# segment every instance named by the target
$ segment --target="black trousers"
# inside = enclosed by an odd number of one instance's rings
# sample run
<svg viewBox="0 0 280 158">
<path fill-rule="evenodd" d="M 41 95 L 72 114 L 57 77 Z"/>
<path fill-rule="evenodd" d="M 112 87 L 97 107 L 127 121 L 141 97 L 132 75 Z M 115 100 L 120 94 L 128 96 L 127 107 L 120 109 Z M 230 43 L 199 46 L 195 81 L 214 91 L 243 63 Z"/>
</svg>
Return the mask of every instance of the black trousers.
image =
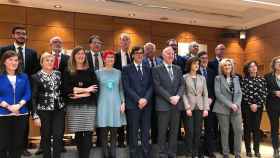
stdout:
<svg viewBox="0 0 280 158">
<path fill-rule="evenodd" d="M 129 130 L 130 134 L 129 132 L 130 139 L 129 137 L 129 145 L 130 157 L 134 157 L 136 158 L 138 154 L 137 155 L 138 139 L 138 133 L 140 128 L 141 134 L 142 149 L 145 158 L 149 157 L 149 154 L 151 146 L 150 147 L 149 140 L 149 134 L 151 115 L 151 107 L 149 107 L 141 110 L 139 109 L 127 110 L 128 117 L 127 118 Z"/>
<path fill-rule="evenodd" d="M 204 136 L 204 151 L 209 154 L 210 154 L 216 151 L 217 150 L 217 146 L 218 142 L 217 139 L 219 134 L 218 129 L 218 122 L 217 117 L 215 112 L 209 111 L 208 113 L 208 117 L 205 117 L 204 120 L 205 133 Z"/>
<path fill-rule="evenodd" d="M 76 143 L 78 151 L 79 158 L 89 158 L 90 156 L 90 152 L 92 145 L 92 132 L 90 131 L 84 131 L 80 132 L 76 132 L 75 135 Z"/>
<path fill-rule="evenodd" d="M 159 158 L 168 156 L 170 157 L 174 157 L 176 156 L 177 148 L 178 127 L 179 125 L 180 111 L 174 108 L 168 111 L 157 111 L 158 117 L 158 137 L 159 153 Z M 168 139 L 168 145 L 166 148 L 166 135 L 169 128 Z"/>
<path fill-rule="evenodd" d="M 268 113 L 269 118 L 271 127 L 271 133 L 272 145 L 274 150 L 278 150 L 279 146 L 279 136 L 278 138 L 279 130 L 279 125 L 280 111 L 268 109 L 270 110 L 267 111 Z"/>
<path fill-rule="evenodd" d="M 28 118 L 28 116 L 23 115 L 21 116 L 4 116 L 0 117 L 0 124 L 1 128 L 0 129 L 0 157 L 3 158 L 20 158 L 21 154 L 25 147 L 24 148 L 25 131 L 27 127 L 26 121 Z"/>
<path fill-rule="evenodd" d="M 41 122 L 41 129 L 42 142 L 43 154 L 43 158 L 59 158 L 63 148 L 63 143 L 64 127 L 65 123 L 64 119 L 65 117 L 65 113 L 63 109 L 59 110 L 49 111 L 38 111 L 38 115 L 39 115 Z M 53 137 L 53 143 L 52 145 L 51 141 Z M 53 146 L 53 154 L 51 149 Z"/>
<path fill-rule="evenodd" d="M 199 149 L 200 145 L 200 140 L 202 128 L 202 124 L 203 120 L 202 111 L 200 110 L 193 110 L 192 112 L 192 116 L 186 116 L 186 122 L 185 126 L 187 129 L 187 135 L 186 140 L 188 148 L 188 151 L 193 153 L 194 155 L 198 156 Z"/>
<path fill-rule="evenodd" d="M 158 127 L 157 123 L 158 119 L 157 117 L 157 113 L 155 109 L 155 105 L 153 103 L 151 107 L 152 108 L 151 113 L 151 136 L 152 144 L 156 144 L 158 143 L 157 140 Z"/>
<path fill-rule="evenodd" d="M 117 134 L 118 128 L 116 127 L 103 127 L 101 128 L 100 129 L 101 142 L 103 153 L 103 157 L 109 157 L 109 154 L 112 158 L 116 158 L 116 150 Z M 110 131 L 110 149 L 109 151 L 108 144 L 108 135 Z"/>
<path fill-rule="evenodd" d="M 253 148 L 255 152 L 255 153 L 259 153 L 259 146 L 261 137 L 260 132 L 260 124 L 261 124 L 263 108 L 261 107 L 262 108 L 258 108 L 256 112 L 253 112 L 249 109 L 251 108 L 244 108 L 242 112 L 243 118 L 244 136 L 244 140 L 245 144 L 246 152 L 251 152 L 251 133 L 253 136 Z M 247 105 L 246 107 L 248 107 Z"/>
</svg>

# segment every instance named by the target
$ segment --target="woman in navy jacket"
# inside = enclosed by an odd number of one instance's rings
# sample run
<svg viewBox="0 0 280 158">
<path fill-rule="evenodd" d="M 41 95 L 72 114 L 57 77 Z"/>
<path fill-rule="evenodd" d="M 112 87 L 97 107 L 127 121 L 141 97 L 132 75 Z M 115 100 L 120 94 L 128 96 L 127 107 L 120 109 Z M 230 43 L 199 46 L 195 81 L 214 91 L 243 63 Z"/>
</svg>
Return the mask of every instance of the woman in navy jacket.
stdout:
<svg viewBox="0 0 280 158">
<path fill-rule="evenodd" d="M 26 104 L 30 99 L 31 95 L 29 80 L 27 75 L 21 72 L 20 62 L 18 54 L 14 51 L 8 49 L 3 55 L 0 62 L 0 122 L 0 157 L 3 158 L 7 158 L 9 154 L 9 158 L 20 158 L 22 151 L 24 147 L 24 132 L 26 128 L 26 124 L 28 117 L 28 110 Z"/>
</svg>

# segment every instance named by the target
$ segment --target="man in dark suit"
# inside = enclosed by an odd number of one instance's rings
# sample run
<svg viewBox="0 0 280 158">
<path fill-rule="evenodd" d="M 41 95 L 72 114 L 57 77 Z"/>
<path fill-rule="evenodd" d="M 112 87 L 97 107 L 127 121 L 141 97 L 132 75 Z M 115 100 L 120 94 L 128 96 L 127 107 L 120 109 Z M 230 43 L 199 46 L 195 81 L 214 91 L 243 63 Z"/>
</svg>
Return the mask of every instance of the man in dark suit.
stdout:
<svg viewBox="0 0 280 158">
<path fill-rule="evenodd" d="M 177 141 L 178 129 L 179 125 L 180 111 L 186 110 L 183 106 L 182 98 L 184 91 L 184 82 L 182 72 L 179 66 L 172 64 L 174 57 L 174 50 L 169 46 L 164 49 L 162 53 L 163 60 L 163 64 L 152 69 L 154 87 L 156 98 L 156 110 L 158 114 L 158 132 L 159 156 L 161 158 L 175 158 L 177 149 Z M 168 147 L 165 146 L 166 142 L 166 135 L 169 127 Z"/>
<path fill-rule="evenodd" d="M 27 74 L 29 77 L 33 74 L 37 72 L 40 68 L 39 63 L 37 56 L 37 52 L 35 50 L 26 47 L 27 36 L 27 32 L 25 28 L 23 27 L 14 27 L 12 30 L 12 36 L 14 40 L 14 43 L 11 45 L 5 46 L 1 48 L 0 49 L 0 57 L 8 50 L 13 50 L 17 52 L 18 53 L 21 60 L 22 65 L 23 69 L 23 72 Z M 25 138 L 25 150 L 23 151 L 23 155 L 26 156 L 31 156 L 31 153 L 27 150 L 28 146 L 29 123 L 29 120 L 27 120 L 27 130 L 24 132 L 26 133 Z M 28 104 L 29 109 L 31 105 L 32 104 L 28 103 Z"/>
<path fill-rule="evenodd" d="M 183 56 L 178 55 L 178 44 L 176 40 L 174 39 L 169 39 L 167 42 L 167 46 L 173 47 L 172 48 L 174 51 L 174 59 L 173 63 L 174 65 L 178 65 L 181 69 L 183 74 L 187 73 L 186 72 L 186 57 L 181 57 Z"/>
<path fill-rule="evenodd" d="M 115 61 L 114 68 L 119 69 L 117 70 L 122 70 L 123 67 L 131 63 L 132 60 L 131 57 L 129 50 L 131 42 L 130 37 L 128 34 L 124 33 L 120 35 L 120 41 L 119 46 L 120 44 L 120 50 L 116 52 L 115 57 Z"/>
<path fill-rule="evenodd" d="M 153 91 L 153 87 L 152 89 L 153 84 L 151 71 L 150 67 L 142 64 L 143 57 L 144 51 L 142 47 L 134 47 L 131 53 L 133 57 L 133 63 L 123 68 L 122 74 L 122 78 L 125 97 L 126 102 L 127 118 L 129 130 L 129 152 L 131 158 L 140 158 L 139 153 L 137 153 L 138 141 L 138 129 L 142 130 L 141 131 L 141 139 L 143 158 L 150 158 L 150 151 L 149 136 L 149 132 L 151 123 L 151 112 L 152 108 L 151 102 Z"/>
<path fill-rule="evenodd" d="M 149 42 L 144 45 L 144 58 L 142 62 L 142 64 L 151 68 L 155 67 L 163 63 L 161 58 L 156 56 L 155 54 L 156 50 L 156 45 L 150 42 Z M 155 96 L 153 92 L 152 96 L 151 103 L 150 102 L 152 108 L 151 121 L 151 136 L 152 144 L 157 144 L 157 131 L 158 133 L 157 126 L 157 117 L 155 107 Z"/>
<path fill-rule="evenodd" d="M 57 36 L 54 37 L 50 39 L 51 53 L 55 56 L 54 69 L 60 71 L 63 79 L 63 74 L 68 65 L 69 55 L 67 55 L 63 48 L 63 41 L 61 37 Z"/>
<path fill-rule="evenodd" d="M 219 74 L 219 70 L 218 69 L 220 61 L 224 58 L 225 50 L 225 46 L 222 44 L 220 44 L 216 46 L 215 51 L 215 58 L 211 61 L 210 61 L 208 65 L 216 74 L 217 75 Z"/>
<path fill-rule="evenodd" d="M 89 45 L 90 49 L 86 51 L 87 59 L 88 59 L 89 67 L 94 70 L 98 70 L 100 69 L 104 66 L 102 58 L 102 47 L 103 43 L 100 38 L 100 37 L 96 35 L 92 35 L 89 39 Z"/>
<path fill-rule="evenodd" d="M 129 35 L 125 33 L 122 33 L 120 36 L 120 41 L 119 46 L 120 44 L 120 49 L 115 55 L 115 61 L 114 68 L 115 68 L 121 71 L 123 67 L 129 65 L 127 64 L 131 64 L 132 59 L 131 58 L 129 50 L 131 41 Z M 126 137 L 125 133 L 125 129 L 124 127 L 120 127 L 118 130 L 118 142 L 119 147 L 125 147 L 125 137 Z M 130 128 L 127 128 L 127 134 L 129 129 Z M 129 136 L 126 138 L 129 139 Z"/>
<path fill-rule="evenodd" d="M 217 134 L 218 128 L 218 123 L 216 115 L 214 112 L 212 112 L 214 100 L 215 100 L 214 86 L 215 72 L 211 69 L 208 66 L 208 56 L 207 52 L 203 51 L 198 53 L 198 57 L 200 58 L 200 68 L 198 72 L 198 73 L 202 75 L 206 78 L 208 93 L 208 101 L 210 105 L 210 109 L 208 113 L 208 118 L 207 116 L 204 120 L 205 125 L 204 146 L 204 151 L 207 156 L 211 158 L 215 158 L 214 152 L 216 149 L 216 141 L 215 141 L 218 136 Z"/>
</svg>

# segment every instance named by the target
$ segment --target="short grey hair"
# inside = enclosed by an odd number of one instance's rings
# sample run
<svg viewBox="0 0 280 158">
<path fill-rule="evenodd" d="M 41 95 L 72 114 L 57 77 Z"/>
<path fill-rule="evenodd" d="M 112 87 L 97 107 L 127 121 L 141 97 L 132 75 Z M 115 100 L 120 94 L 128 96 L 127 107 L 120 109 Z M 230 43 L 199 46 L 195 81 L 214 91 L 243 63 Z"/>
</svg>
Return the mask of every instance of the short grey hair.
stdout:
<svg viewBox="0 0 280 158">
<path fill-rule="evenodd" d="M 148 47 L 152 47 L 155 52 L 156 46 L 154 43 L 149 42 L 144 45 L 144 50 Z"/>
<path fill-rule="evenodd" d="M 191 49 L 195 46 L 199 46 L 199 44 L 195 41 L 193 42 L 191 42 L 189 46 L 189 52 L 191 52 Z"/>
<path fill-rule="evenodd" d="M 63 41 L 61 37 L 57 36 L 53 37 L 52 37 L 49 42 L 51 44 L 54 42 L 52 41 L 59 40 L 62 44 Z"/>
</svg>

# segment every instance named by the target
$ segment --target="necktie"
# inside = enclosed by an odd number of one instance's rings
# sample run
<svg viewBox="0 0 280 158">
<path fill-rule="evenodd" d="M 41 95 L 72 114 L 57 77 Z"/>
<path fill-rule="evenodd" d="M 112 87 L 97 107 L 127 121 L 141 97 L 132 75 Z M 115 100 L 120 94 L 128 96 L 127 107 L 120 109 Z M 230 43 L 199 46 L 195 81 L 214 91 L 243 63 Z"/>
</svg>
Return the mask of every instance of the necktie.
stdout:
<svg viewBox="0 0 280 158">
<path fill-rule="evenodd" d="M 153 59 L 150 59 L 151 65 L 149 66 L 154 67 L 155 65 L 153 61 Z"/>
<path fill-rule="evenodd" d="M 59 54 L 57 53 L 55 54 L 54 67 L 53 65 L 54 69 L 57 69 L 55 70 L 59 69 Z"/>
<path fill-rule="evenodd" d="M 203 68 L 203 75 L 207 80 L 207 72 L 205 68 Z"/>
<path fill-rule="evenodd" d="M 171 81 L 173 81 L 174 77 L 171 65 L 168 65 L 168 71 Z"/>
<path fill-rule="evenodd" d="M 137 71 L 141 78 L 142 81 L 143 74 L 141 70 L 141 66 L 139 65 L 137 65 Z"/>
<path fill-rule="evenodd" d="M 22 47 L 18 47 L 19 58 L 21 61 L 23 66 L 23 70 L 25 65 L 23 53 L 23 48 Z"/>
<path fill-rule="evenodd" d="M 98 53 L 94 53 L 94 58 L 95 58 L 94 62 L 95 70 L 98 70 L 99 68 L 99 62 L 98 57 Z"/>
</svg>

